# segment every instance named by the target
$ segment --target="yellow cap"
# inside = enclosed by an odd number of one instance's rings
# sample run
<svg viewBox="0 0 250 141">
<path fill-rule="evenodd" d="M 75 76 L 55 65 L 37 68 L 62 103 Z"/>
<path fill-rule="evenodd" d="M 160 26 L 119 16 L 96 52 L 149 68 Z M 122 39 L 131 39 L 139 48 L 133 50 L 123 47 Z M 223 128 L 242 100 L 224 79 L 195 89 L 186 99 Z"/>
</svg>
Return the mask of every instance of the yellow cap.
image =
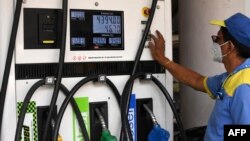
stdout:
<svg viewBox="0 0 250 141">
<path fill-rule="evenodd" d="M 220 20 L 211 20 L 209 23 L 213 25 L 217 25 L 222 27 L 226 27 L 225 22 Z"/>
</svg>

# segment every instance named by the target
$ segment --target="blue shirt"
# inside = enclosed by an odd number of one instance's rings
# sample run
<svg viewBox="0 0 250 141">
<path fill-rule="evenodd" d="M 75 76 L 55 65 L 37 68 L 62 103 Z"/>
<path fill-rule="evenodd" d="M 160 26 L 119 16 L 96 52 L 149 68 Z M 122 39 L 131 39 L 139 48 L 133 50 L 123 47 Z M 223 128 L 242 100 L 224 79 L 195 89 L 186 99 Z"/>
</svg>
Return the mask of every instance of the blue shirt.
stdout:
<svg viewBox="0 0 250 141">
<path fill-rule="evenodd" d="M 250 58 L 243 63 L 234 70 L 231 74 L 225 73 L 211 77 L 206 78 L 204 81 L 204 86 L 207 92 L 212 98 L 216 100 L 214 108 L 210 116 L 207 127 L 205 136 L 204 141 L 224 141 L 224 125 L 233 124 L 250 124 Z"/>
</svg>

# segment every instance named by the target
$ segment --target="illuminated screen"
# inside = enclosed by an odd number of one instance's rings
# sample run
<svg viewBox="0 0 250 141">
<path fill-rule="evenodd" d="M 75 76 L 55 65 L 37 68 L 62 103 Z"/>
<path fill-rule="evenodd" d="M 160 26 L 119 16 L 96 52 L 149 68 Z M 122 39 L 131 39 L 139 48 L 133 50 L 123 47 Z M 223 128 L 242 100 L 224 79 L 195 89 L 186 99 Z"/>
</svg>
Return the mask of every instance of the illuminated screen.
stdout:
<svg viewBox="0 0 250 141">
<path fill-rule="evenodd" d="M 99 15 L 93 15 L 93 32 L 96 33 L 109 33 L 120 34 L 121 32 L 121 16 L 115 16 Z"/>
<path fill-rule="evenodd" d="M 86 42 L 85 44 L 85 38 L 81 37 L 72 37 L 71 40 L 71 44 L 75 46 L 85 46 Z"/>
<path fill-rule="evenodd" d="M 100 37 L 94 37 L 93 39 L 93 43 L 96 44 L 106 44 L 106 38 Z"/>
<path fill-rule="evenodd" d="M 87 10 L 77 10 L 71 9 L 70 12 L 70 35 L 71 41 L 70 46 L 71 44 L 71 50 L 123 50 L 124 48 L 123 18 L 123 12 L 121 11 Z"/>
</svg>

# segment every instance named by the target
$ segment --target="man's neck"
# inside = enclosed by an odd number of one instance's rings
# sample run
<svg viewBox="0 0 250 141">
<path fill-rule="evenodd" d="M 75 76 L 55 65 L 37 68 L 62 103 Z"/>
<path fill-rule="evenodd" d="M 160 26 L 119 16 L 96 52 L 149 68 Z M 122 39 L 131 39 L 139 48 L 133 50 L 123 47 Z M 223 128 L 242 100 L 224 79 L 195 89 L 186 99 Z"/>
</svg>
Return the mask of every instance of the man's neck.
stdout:
<svg viewBox="0 0 250 141">
<path fill-rule="evenodd" d="M 230 59 L 229 58 L 227 63 L 226 60 L 224 64 L 228 74 L 232 73 L 235 69 L 243 63 L 246 59 L 244 58 L 238 57 L 240 56 L 235 56 L 234 58 Z"/>
</svg>

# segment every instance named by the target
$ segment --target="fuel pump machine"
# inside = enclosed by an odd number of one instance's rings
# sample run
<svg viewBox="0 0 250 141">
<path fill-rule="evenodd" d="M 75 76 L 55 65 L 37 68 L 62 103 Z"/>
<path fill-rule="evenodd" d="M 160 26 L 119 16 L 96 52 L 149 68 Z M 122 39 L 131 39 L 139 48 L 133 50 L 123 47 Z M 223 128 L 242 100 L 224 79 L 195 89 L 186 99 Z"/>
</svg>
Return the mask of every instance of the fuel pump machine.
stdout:
<svg viewBox="0 0 250 141">
<path fill-rule="evenodd" d="M 97 141 L 101 139 L 103 127 L 107 128 L 109 133 L 118 139 L 125 133 L 121 131 L 122 124 L 121 117 L 121 113 L 126 112 L 120 109 L 120 97 L 127 81 L 130 77 L 137 51 L 148 21 L 149 16 L 152 11 L 151 4 L 153 0 L 68 0 L 66 8 L 66 17 L 62 9 L 62 0 L 23 0 L 21 10 L 15 45 L 15 50 L 12 63 L 5 100 L 1 132 L 1 141 L 11 141 L 15 139 L 18 119 L 21 117 L 22 106 L 26 104 L 27 108 L 25 112 L 23 122 L 20 127 L 20 140 L 38 141 L 42 141 L 46 124 L 49 123 L 48 127 L 46 140 L 52 140 L 53 136 L 53 129 L 58 121 L 57 115 L 59 114 L 60 108 L 64 106 L 65 99 L 67 94 L 71 93 L 74 98 L 73 101 L 78 108 L 78 112 L 83 118 L 87 134 L 91 141 Z M 136 79 L 133 85 L 127 117 L 134 141 L 146 141 L 153 124 L 151 119 L 143 105 L 147 105 L 151 111 L 153 111 L 158 123 L 165 129 L 170 132 L 170 140 L 173 140 L 173 114 L 167 102 L 159 89 L 151 82 L 146 80 Z M 171 58 L 172 50 L 171 44 L 172 40 L 171 23 L 171 0 L 158 0 L 155 9 L 152 24 L 149 32 L 154 33 L 156 29 L 163 33 L 166 43 L 166 56 Z M 151 74 L 160 81 L 169 92 L 172 92 L 172 77 L 156 62 L 152 59 L 147 43 L 151 39 L 148 37 L 145 44 L 140 60 L 137 67 L 137 72 Z M 80 123 L 76 115 L 74 104 L 70 103 L 63 113 L 58 134 L 58 140 L 69 141 L 82 141 L 84 136 L 78 123 Z M 51 102 L 55 88 L 55 84 L 59 81 L 58 74 L 61 70 L 61 84 L 56 102 L 51 112 Z M 4 0 L 0 2 L 1 6 L 6 5 L 7 9 L 15 9 L 15 1 Z M 80 81 L 90 77 L 94 78 L 80 86 L 76 88 Z M 2 15 L 0 22 L 1 28 L 6 27 L 11 28 L 4 21 Z M 26 95 L 32 91 L 33 94 L 29 101 L 25 101 Z M 61 57 L 62 46 L 66 47 L 65 48 L 63 59 Z M 10 15 L 5 19 L 11 21 L 14 16 Z M 58 64 L 61 58 L 63 60 L 62 67 Z M 50 113 L 51 121 L 46 122 Z M 41 80 L 43 80 L 40 85 L 36 84 Z M 63 34 L 63 27 L 65 30 L 65 37 Z M 7 45 L 0 48 L 7 48 Z M 116 95 L 113 94 L 116 88 Z M 37 88 L 32 90 L 33 86 Z M 109 87 L 113 87 L 114 91 Z M 2 38 L 8 41 L 9 39 Z"/>
</svg>

